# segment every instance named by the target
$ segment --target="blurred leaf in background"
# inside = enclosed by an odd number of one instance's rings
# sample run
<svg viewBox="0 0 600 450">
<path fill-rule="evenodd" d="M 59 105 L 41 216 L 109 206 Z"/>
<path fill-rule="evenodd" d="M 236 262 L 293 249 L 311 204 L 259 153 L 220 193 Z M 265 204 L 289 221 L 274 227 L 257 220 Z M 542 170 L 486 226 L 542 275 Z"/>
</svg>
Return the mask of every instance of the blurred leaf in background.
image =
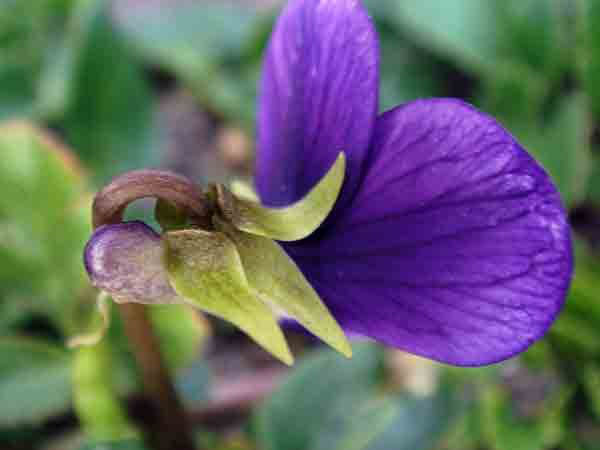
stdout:
<svg viewBox="0 0 600 450">
<path fill-rule="evenodd" d="M 89 217 L 90 198 L 86 193 L 86 185 L 82 169 L 68 151 L 50 136 L 25 123 L 12 122 L 0 126 L 0 173 L 3 194 L 0 200 L 0 229 L 3 237 L 0 241 L 0 291 L 3 301 L 0 306 L 3 312 L 0 324 L 5 324 L 0 332 L 7 333 L 6 328 L 26 319 L 27 314 L 36 313 L 52 316 L 56 326 L 63 332 L 74 330 L 65 311 L 84 294 L 86 284 L 84 270 L 81 263 L 81 252 L 90 230 Z"/>
<path fill-rule="evenodd" d="M 39 339 L 10 337 L 0 338 L 0 394 L 2 401 L 0 408 L 0 427 L 14 427 L 18 425 L 38 425 L 53 416 L 64 412 L 69 408 L 72 396 L 70 366 L 72 359 L 70 354 L 60 346 L 52 345 Z"/>
<path fill-rule="evenodd" d="M 221 117 L 240 122 L 249 128 L 253 127 L 259 56 L 272 22 L 269 15 L 260 15 L 256 6 L 244 5 L 233 5 L 212 0 L 201 3 L 178 0 L 170 2 L 146 2 L 142 4 L 133 0 L 117 0 L 115 4 L 114 13 L 119 27 L 148 62 L 178 77 L 210 111 Z"/>
<path fill-rule="evenodd" d="M 590 148 L 591 122 L 588 113 L 588 103 L 587 98 L 582 92 L 576 92 L 557 99 L 556 104 L 548 119 L 537 127 L 532 127 L 530 122 L 515 123 L 511 130 L 518 136 L 525 147 L 545 168 L 553 179 L 562 195 L 563 202 L 568 206 L 579 205 L 587 195 L 587 184 L 590 173 L 592 158 Z"/>
<path fill-rule="evenodd" d="M 114 441 L 100 441 L 86 444 L 79 449 L 81 450 L 147 450 L 147 447 L 139 440 L 131 439 L 126 440 Z"/>
<path fill-rule="evenodd" d="M 158 160 L 157 152 L 160 139 L 154 119 L 152 94 L 139 65 L 134 59 L 123 38 L 112 25 L 109 14 L 108 2 L 94 1 L 81 4 L 73 10 L 67 44 L 77 48 L 72 76 L 71 96 L 62 125 L 70 144 L 77 149 L 84 163 L 93 169 L 97 180 L 105 182 L 108 178 L 126 170 L 155 164 Z"/>
<path fill-rule="evenodd" d="M 91 174 L 95 181 L 102 182 L 122 171 L 156 163 L 160 137 L 153 111 L 153 95 L 140 67 L 125 41 L 112 25 L 109 14 L 109 2 L 104 0 L 77 1 L 59 0 L 37 0 L 25 2 L 11 0 L 0 4 L 0 118 L 33 118 L 49 123 L 62 130 L 85 164 L 93 170 Z"/>
<path fill-rule="evenodd" d="M 34 0 L 30 2 L 15 0 L 7 0 L 0 3 L 0 119 L 17 116 L 33 117 L 39 114 L 39 95 L 41 75 L 48 65 L 53 65 L 54 50 L 60 43 L 62 31 L 66 24 L 72 0 Z"/>
<path fill-rule="evenodd" d="M 373 450 L 393 449 L 427 450 L 437 443 L 454 419 L 458 403 L 453 403 L 452 387 L 446 385 L 425 396 L 416 396 L 407 392 L 382 391 L 382 350 L 373 344 L 359 344 L 354 347 L 353 358 L 348 361 L 329 350 L 316 351 L 298 364 L 293 373 L 257 412 L 255 419 L 258 443 L 267 450 L 355 450 L 364 449 Z"/>
</svg>

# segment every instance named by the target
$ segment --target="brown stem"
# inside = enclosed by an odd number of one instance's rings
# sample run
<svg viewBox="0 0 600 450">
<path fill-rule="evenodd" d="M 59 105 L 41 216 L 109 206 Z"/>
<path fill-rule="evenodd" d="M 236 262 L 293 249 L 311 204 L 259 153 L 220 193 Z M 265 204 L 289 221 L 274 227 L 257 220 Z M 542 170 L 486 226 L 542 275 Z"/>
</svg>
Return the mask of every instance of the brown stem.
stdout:
<svg viewBox="0 0 600 450">
<path fill-rule="evenodd" d="M 113 224 L 121 222 L 123 213 L 128 204 L 142 198 L 152 197 L 164 200 L 187 212 L 192 220 L 201 226 L 211 228 L 210 208 L 206 199 L 200 188 L 185 177 L 168 171 L 146 169 L 128 172 L 115 178 L 94 197 L 92 220 L 94 228 L 107 224 Z"/>
<path fill-rule="evenodd" d="M 194 450 L 195 446 L 184 409 L 177 396 L 169 373 L 162 358 L 157 337 L 142 305 L 130 303 L 122 303 L 119 307 L 127 337 L 143 379 L 145 393 L 152 405 L 157 426 L 150 432 L 150 439 L 157 450 Z M 141 170 L 126 173 L 114 179 L 96 195 L 93 205 L 92 220 L 94 228 L 107 224 L 121 223 L 123 213 L 128 204 L 140 198 L 153 197 L 164 200 L 187 212 L 190 218 L 199 225 L 210 226 L 210 208 L 200 188 L 184 177 L 167 171 L 151 170 Z"/>
<path fill-rule="evenodd" d="M 150 437 L 153 445 L 159 450 L 195 450 L 194 444 L 185 412 L 177 396 L 167 369 L 162 360 L 158 340 L 153 332 L 151 324 L 142 305 L 130 303 L 119 304 L 120 312 L 124 323 L 124 327 L 138 366 L 141 372 L 147 397 L 152 404 L 157 424 L 156 428 L 151 433 Z"/>
</svg>

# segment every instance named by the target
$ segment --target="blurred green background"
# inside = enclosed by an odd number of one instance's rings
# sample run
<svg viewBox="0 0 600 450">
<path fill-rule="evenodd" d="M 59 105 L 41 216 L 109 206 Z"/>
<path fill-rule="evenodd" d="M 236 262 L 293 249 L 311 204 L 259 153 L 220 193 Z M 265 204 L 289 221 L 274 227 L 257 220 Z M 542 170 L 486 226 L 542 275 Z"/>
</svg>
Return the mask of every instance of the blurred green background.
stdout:
<svg viewBox="0 0 600 450">
<path fill-rule="evenodd" d="M 577 255 L 576 272 L 566 307 L 546 337 L 521 356 L 490 368 L 453 369 L 368 343 L 357 344 L 350 362 L 298 335 L 289 335 L 298 363 L 289 371 L 232 328 L 178 306 L 151 308 L 151 317 L 199 443 L 206 448 L 222 450 L 591 450 L 600 449 L 600 217 L 600 0 L 371 0 L 366 2 L 381 38 L 381 110 L 418 97 L 451 96 L 463 98 L 497 117 L 552 174 L 571 213 Z M 93 326 L 95 293 L 85 278 L 80 254 L 90 232 L 90 204 L 93 193 L 112 176 L 132 168 L 167 167 L 202 183 L 252 177 L 256 87 L 262 53 L 280 2 L 259 0 L 1 0 L 0 5 L 0 448 L 8 450 L 145 449 L 142 437 L 152 421 L 144 413 L 140 378 L 116 313 L 108 336 L 99 346 L 67 351 L 66 339 Z M 151 205 L 140 201 L 127 214 L 151 221 Z"/>
</svg>

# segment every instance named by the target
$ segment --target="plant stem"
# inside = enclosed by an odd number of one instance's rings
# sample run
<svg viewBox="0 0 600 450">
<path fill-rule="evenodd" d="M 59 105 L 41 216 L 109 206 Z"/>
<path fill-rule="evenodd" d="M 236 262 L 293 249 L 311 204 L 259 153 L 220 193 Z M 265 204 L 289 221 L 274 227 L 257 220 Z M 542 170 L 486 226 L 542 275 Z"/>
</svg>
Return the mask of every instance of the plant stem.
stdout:
<svg viewBox="0 0 600 450">
<path fill-rule="evenodd" d="M 143 305 L 129 303 L 119 305 L 121 315 L 124 323 L 124 327 L 137 363 L 141 372 L 146 393 L 153 407 L 157 426 L 151 437 L 152 442 L 158 450 L 194 450 L 195 448 L 185 412 L 177 396 L 169 374 L 161 355 L 158 342 Z"/>
<path fill-rule="evenodd" d="M 92 218 L 94 228 L 107 224 L 121 223 L 124 210 L 131 202 L 143 198 L 152 197 L 161 199 L 187 213 L 191 220 L 203 227 L 212 227 L 210 208 L 201 188 L 185 177 L 168 171 L 145 169 L 125 173 L 116 177 L 95 196 L 93 205 Z"/>
<path fill-rule="evenodd" d="M 142 377 L 146 395 L 152 406 L 156 423 L 150 429 L 150 440 L 156 450 L 196 450 L 185 411 L 177 396 L 172 380 L 163 360 L 157 339 L 143 305 L 131 303 L 120 303 L 119 307 L 125 330 Z M 126 173 L 115 178 L 95 196 L 92 209 L 92 220 L 94 228 L 121 222 L 123 213 L 128 204 L 140 198 L 153 197 L 163 200 L 184 212 L 197 224 L 203 226 L 211 226 L 211 209 L 201 189 L 185 177 L 167 171 L 157 170 L 140 170 Z"/>
</svg>

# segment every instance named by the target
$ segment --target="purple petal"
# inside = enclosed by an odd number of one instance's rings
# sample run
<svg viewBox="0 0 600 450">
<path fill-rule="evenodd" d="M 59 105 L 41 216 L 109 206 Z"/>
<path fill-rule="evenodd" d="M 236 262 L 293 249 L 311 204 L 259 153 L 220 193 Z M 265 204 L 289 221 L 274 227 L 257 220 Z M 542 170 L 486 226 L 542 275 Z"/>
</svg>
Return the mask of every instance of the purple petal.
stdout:
<svg viewBox="0 0 600 450">
<path fill-rule="evenodd" d="M 94 233 L 88 242 L 84 252 L 84 263 L 92 284 L 112 295 L 116 302 L 134 302 L 151 304 L 156 303 L 173 303 L 178 301 L 177 295 L 169 283 L 167 274 L 163 259 L 164 251 L 161 237 L 144 223 L 135 221 L 99 227 Z"/>
<path fill-rule="evenodd" d="M 338 209 L 349 200 L 357 188 L 375 123 L 378 106 L 378 43 L 373 25 L 360 1 L 356 0 L 290 0 L 277 22 L 269 44 L 264 63 L 259 104 L 257 165 L 256 170 L 256 186 L 262 201 L 268 206 L 284 206 L 299 200 L 316 184 L 331 166 L 340 152 L 345 151 L 347 158 L 347 169 L 344 187 L 337 205 Z"/>
<path fill-rule="evenodd" d="M 343 327 L 412 353 L 455 365 L 480 365 L 500 361 L 524 350 L 545 333 L 562 306 L 572 273 L 572 254 L 569 227 L 555 187 L 542 169 L 497 122 L 460 101 L 448 99 L 434 99 L 413 102 L 382 115 L 378 120 L 368 167 L 361 187 L 351 204 L 318 242 L 304 241 L 285 246 Z"/>
</svg>

